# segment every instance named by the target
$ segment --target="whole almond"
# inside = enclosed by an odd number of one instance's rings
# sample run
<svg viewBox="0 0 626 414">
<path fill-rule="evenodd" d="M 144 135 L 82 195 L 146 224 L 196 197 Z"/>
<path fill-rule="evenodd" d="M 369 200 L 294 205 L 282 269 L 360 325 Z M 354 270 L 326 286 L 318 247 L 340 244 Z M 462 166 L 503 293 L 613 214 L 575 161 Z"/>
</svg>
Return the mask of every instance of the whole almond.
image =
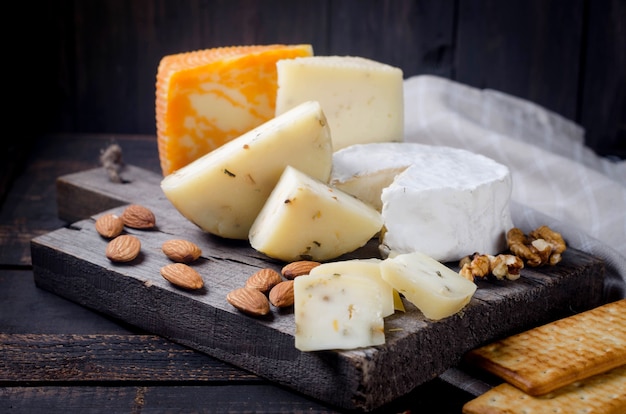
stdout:
<svg viewBox="0 0 626 414">
<path fill-rule="evenodd" d="M 270 307 L 268 299 L 263 293 L 256 289 L 246 287 L 242 287 L 231 291 L 227 295 L 226 299 L 235 308 L 242 312 L 252 316 L 262 316 L 268 314 L 270 311 Z"/>
<path fill-rule="evenodd" d="M 125 225 L 132 228 L 139 229 L 150 229 L 154 227 L 156 223 L 155 215 L 151 210 L 144 206 L 136 204 L 130 204 L 122 213 L 121 217 Z"/>
<path fill-rule="evenodd" d="M 245 283 L 245 287 L 256 289 L 265 294 L 269 292 L 273 287 L 282 281 L 281 275 L 276 271 L 272 269 L 268 268 L 263 268 L 253 274 L 247 279 Z"/>
<path fill-rule="evenodd" d="M 111 213 L 100 216 L 95 223 L 95 227 L 98 233 L 103 237 L 111 239 L 116 237 L 121 234 L 124 228 L 124 223 L 122 219 L 118 216 L 114 214 Z"/>
<path fill-rule="evenodd" d="M 141 243 L 139 239 L 132 235 L 120 235 L 110 241 L 106 248 L 106 257 L 113 262 L 128 262 L 134 260 L 139 254 L 141 247 Z"/>
<path fill-rule="evenodd" d="M 290 263 L 286 265 L 281 269 L 281 275 L 287 279 L 293 279 L 296 277 L 303 275 L 308 275 L 311 270 L 315 267 L 320 265 L 320 262 L 312 261 L 296 261 Z"/>
<path fill-rule="evenodd" d="M 200 248 L 195 243 L 182 239 L 173 239 L 167 241 L 162 244 L 162 251 L 172 261 L 183 263 L 190 263 L 198 259 L 202 253 Z"/>
<path fill-rule="evenodd" d="M 163 277 L 171 283 L 181 288 L 193 290 L 202 288 L 204 284 L 201 275 L 194 269 L 188 265 L 183 263 L 172 263 L 161 268 L 160 272 Z"/>
<path fill-rule="evenodd" d="M 287 280 L 279 283 L 270 290 L 269 295 L 269 300 L 271 304 L 277 307 L 286 307 L 294 305 L 294 280 Z"/>
</svg>

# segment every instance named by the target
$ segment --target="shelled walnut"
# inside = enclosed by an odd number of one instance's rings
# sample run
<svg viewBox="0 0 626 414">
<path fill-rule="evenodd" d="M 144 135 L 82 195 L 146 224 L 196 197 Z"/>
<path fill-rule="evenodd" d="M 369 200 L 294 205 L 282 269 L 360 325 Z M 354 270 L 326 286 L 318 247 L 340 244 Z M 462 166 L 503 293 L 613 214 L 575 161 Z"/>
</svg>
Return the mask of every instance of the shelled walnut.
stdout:
<svg viewBox="0 0 626 414">
<path fill-rule="evenodd" d="M 528 266 L 535 267 L 546 265 L 554 265 L 560 262 L 562 258 L 562 254 L 566 249 L 566 244 L 560 233 L 556 232 L 544 225 L 537 228 L 526 235 L 518 228 L 512 228 L 507 234 L 507 244 L 510 251 L 514 254 L 522 259 Z"/>
<path fill-rule="evenodd" d="M 505 279 L 512 280 L 517 280 L 520 276 L 520 272 L 524 265 L 523 261 L 518 257 L 514 255 L 500 254 L 496 256 L 476 253 L 471 256 L 468 256 L 462 259 L 459 264 L 461 267 L 459 274 L 472 282 L 477 277 L 485 277 L 492 275 L 501 280 Z"/>
</svg>

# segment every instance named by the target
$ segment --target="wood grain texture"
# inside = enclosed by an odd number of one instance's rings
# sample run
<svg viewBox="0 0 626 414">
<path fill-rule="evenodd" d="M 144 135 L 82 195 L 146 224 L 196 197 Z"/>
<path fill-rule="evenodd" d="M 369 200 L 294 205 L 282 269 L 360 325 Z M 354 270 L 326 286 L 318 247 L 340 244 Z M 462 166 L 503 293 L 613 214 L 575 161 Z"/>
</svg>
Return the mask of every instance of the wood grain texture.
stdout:
<svg viewBox="0 0 626 414">
<path fill-rule="evenodd" d="M 589 1 L 586 13 L 589 19 L 586 27 L 587 37 L 582 55 L 583 63 L 582 95 L 578 102 L 578 118 L 586 128 L 588 144 L 602 154 L 621 154 L 622 158 L 626 158 L 626 52 L 626 2 L 619 0 L 610 0 L 606 1 Z"/>
<path fill-rule="evenodd" d="M 503 2 L 488 0 L 460 2 L 457 41 L 456 80 L 476 87 L 494 89 L 533 101 L 572 120 L 576 118 L 576 106 L 579 80 L 581 75 L 579 65 L 583 32 L 583 0 L 567 1 L 567 6 L 538 0 L 518 2 Z"/>
<path fill-rule="evenodd" d="M 16 153 L 11 162 L 24 161 L 24 166 L 16 164 L 14 168 L 19 168 L 10 186 L 10 192 L 5 196 L 3 207 L 0 211 L 0 239 L 2 243 L 0 258 L 2 265 L 27 266 L 31 265 L 30 250 L 30 239 L 63 226 L 69 223 L 60 219 L 56 207 L 58 201 L 56 183 L 57 178 L 64 175 L 96 168 L 100 166 L 99 157 L 101 152 L 114 142 L 123 148 L 123 162 L 154 172 L 160 172 L 157 152 L 156 137 L 148 135 L 93 134 L 87 135 L 56 134 L 39 136 L 26 146 L 27 154 Z M 28 217 L 27 223 L 24 217 Z"/>
<path fill-rule="evenodd" d="M 15 383 L 19 382 L 57 384 L 79 381 L 97 382 L 132 381 L 152 382 L 157 381 L 173 382 L 188 381 L 221 382 L 228 380 L 232 382 L 240 381 L 253 382 L 262 381 L 258 376 L 236 369 L 230 365 L 208 357 L 202 354 L 154 335 L 60 334 L 0 334 L 0 347 L 2 351 L 0 362 L 0 383 Z"/>
<path fill-rule="evenodd" d="M 460 361 L 461 355 L 477 345 L 598 304 L 601 298 L 604 269 L 601 261 L 576 250 L 567 250 L 559 266 L 539 269 L 524 269 L 519 281 L 480 281 L 476 296 L 462 313 L 436 322 L 425 320 L 422 314 L 406 302 L 407 313 L 398 313 L 385 320 L 387 342 L 384 346 L 349 351 L 304 353 L 296 350 L 293 343 L 294 327 L 292 310 L 273 309 L 270 316 L 256 319 L 241 314 L 226 302 L 225 297 L 230 290 L 243 286 L 247 277 L 263 266 L 279 270 L 283 263 L 269 260 L 242 241 L 226 241 L 202 232 L 176 212 L 163 195 L 152 195 L 141 203 L 152 209 L 157 217 L 157 229 L 152 231 L 126 230 L 140 238 L 143 246 L 141 256 L 129 265 L 114 265 L 103 254 L 107 242 L 96 233 L 92 217 L 38 237 L 32 241 L 33 269 L 37 286 L 92 309 L 210 355 L 322 401 L 347 409 L 371 410 L 408 393 L 415 387 L 432 379 Z M 159 249 L 165 240 L 178 237 L 186 238 L 200 246 L 204 253 L 194 267 L 205 278 L 205 289 L 198 292 L 182 291 L 172 286 L 159 275 L 159 268 L 169 262 Z M 87 190 L 107 187 L 104 176 L 88 171 L 92 181 Z M 370 245 L 350 257 L 372 257 L 375 246 Z M 142 192 L 133 190 L 134 183 L 118 186 L 133 198 Z M 77 189 L 83 186 L 75 176 L 62 177 L 63 182 L 73 181 Z M 123 206 L 110 210 L 120 214 Z"/>
<path fill-rule="evenodd" d="M 536 103 L 582 125 L 587 131 L 587 143 L 602 154 L 626 156 L 623 121 L 626 111 L 625 60 L 624 56 L 626 8 L 620 0 L 594 2 L 586 0 L 548 2 L 540 0 L 514 0 L 505 3 L 491 0 L 452 1 L 420 0 L 367 0 L 296 2 L 289 0 L 222 0 L 216 1 L 180 0 L 142 0 L 133 2 L 101 0 L 78 2 L 64 0 L 35 7 L 33 26 L 41 27 L 46 34 L 34 44 L 19 44 L 18 49 L 45 51 L 49 70 L 36 74 L 37 63 L 33 54 L 21 52 L 33 68 L 23 72 L 38 81 L 27 86 L 43 98 L 48 110 L 40 113 L 40 122 L 27 124 L 35 132 L 89 132 L 155 134 L 154 101 L 156 71 L 161 58 L 169 54 L 211 47 L 244 44 L 291 43 L 311 43 L 317 55 L 347 54 L 364 56 L 402 68 L 406 77 L 422 74 L 435 74 L 481 88 L 492 88 Z M 20 103 L 30 95 L 15 90 Z M 15 105 L 15 116 L 25 117 Z"/>
</svg>

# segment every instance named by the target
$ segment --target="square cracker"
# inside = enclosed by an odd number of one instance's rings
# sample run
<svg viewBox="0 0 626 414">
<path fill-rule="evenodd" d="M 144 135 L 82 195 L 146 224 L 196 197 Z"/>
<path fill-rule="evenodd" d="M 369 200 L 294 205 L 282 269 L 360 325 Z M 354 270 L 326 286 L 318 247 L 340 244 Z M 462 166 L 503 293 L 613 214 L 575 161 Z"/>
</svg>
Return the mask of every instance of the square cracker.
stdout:
<svg viewBox="0 0 626 414">
<path fill-rule="evenodd" d="M 465 356 L 465 360 L 471 364 L 494 374 L 530 395 L 541 395 L 575 382 L 626 364 L 626 298 L 572 316 L 549 323 L 469 351 Z"/>
<path fill-rule="evenodd" d="M 626 364 L 607 372 L 578 381 L 554 391 L 541 396 L 530 396 L 517 388 L 507 383 L 501 384 L 465 404 L 462 411 L 465 414 L 557 413 L 614 414 L 622 414 L 626 412 Z"/>
</svg>

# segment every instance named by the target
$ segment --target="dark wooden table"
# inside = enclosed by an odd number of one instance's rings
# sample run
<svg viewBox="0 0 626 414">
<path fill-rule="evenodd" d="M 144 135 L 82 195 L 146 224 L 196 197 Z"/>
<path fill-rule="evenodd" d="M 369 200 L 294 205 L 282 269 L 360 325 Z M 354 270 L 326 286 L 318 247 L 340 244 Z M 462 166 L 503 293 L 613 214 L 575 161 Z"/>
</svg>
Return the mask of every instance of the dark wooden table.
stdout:
<svg viewBox="0 0 626 414">
<path fill-rule="evenodd" d="M 124 162 L 159 173 L 158 155 L 155 136 L 133 135 L 72 135 L 39 136 L 30 146 L 19 142 L 8 147 L 1 156 L 0 265 L 0 413 L 66 413 L 104 412 L 111 413 L 170 412 L 201 412 L 332 413 L 341 411 L 211 357 L 92 311 L 34 286 L 30 244 L 33 238 L 68 225 L 57 216 L 55 181 L 60 176 L 99 167 L 99 153 L 114 141 L 122 146 Z M 377 411 L 386 412 L 460 413 L 462 405 L 474 396 L 438 378 L 416 388 L 413 392 Z"/>
</svg>

